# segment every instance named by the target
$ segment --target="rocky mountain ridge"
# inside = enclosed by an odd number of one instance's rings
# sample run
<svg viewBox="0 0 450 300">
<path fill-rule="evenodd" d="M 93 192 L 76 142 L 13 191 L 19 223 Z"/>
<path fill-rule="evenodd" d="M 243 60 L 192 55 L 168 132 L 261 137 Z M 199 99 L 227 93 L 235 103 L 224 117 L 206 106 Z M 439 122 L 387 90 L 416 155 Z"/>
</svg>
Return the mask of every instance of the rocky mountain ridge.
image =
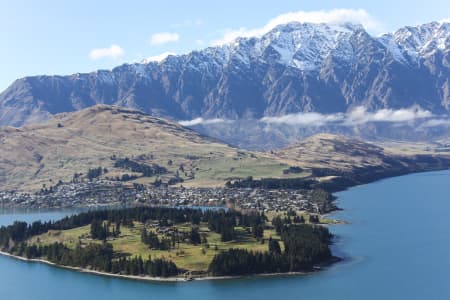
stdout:
<svg viewBox="0 0 450 300">
<path fill-rule="evenodd" d="M 344 113 L 361 106 L 370 111 L 417 107 L 439 116 L 448 116 L 450 107 L 450 23 L 434 22 L 413 27 L 404 27 L 393 33 L 375 37 L 366 32 L 362 26 L 351 24 L 316 24 L 295 22 L 278 26 L 261 37 L 239 38 L 231 43 L 177 56 L 170 56 L 160 62 L 125 64 L 110 70 L 100 70 L 90 73 L 65 76 L 35 76 L 18 79 L 6 90 L 0 94 L 0 125 L 19 126 L 43 121 L 58 113 L 75 111 L 97 104 L 109 104 L 138 109 L 155 116 L 159 116 L 179 121 L 195 119 L 225 121 L 259 120 L 264 117 L 281 116 L 295 113 L 314 112 L 325 114 Z M 203 132 L 241 146 L 252 148 L 268 148 L 263 146 L 268 140 L 249 145 L 242 141 L 250 138 L 226 133 L 243 131 L 238 125 L 228 124 L 226 130 L 210 130 L 206 128 Z M 281 136 L 286 135 L 276 146 L 283 145 L 303 135 L 292 136 L 289 130 L 282 129 Z M 368 133 L 361 137 L 378 138 L 381 131 L 393 133 L 391 129 L 358 131 Z M 327 128 L 328 132 L 347 133 L 347 129 Z"/>
</svg>

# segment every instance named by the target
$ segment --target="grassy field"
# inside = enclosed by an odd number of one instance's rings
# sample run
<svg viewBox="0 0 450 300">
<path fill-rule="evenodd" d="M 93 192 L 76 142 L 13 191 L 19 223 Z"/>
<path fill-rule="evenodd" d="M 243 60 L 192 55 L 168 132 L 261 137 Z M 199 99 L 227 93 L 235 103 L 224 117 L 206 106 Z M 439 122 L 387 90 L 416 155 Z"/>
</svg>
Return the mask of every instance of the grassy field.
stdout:
<svg viewBox="0 0 450 300">
<path fill-rule="evenodd" d="M 150 255 L 152 259 L 157 258 L 165 258 L 172 261 L 180 268 L 192 271 L 206 271 L 215 254 L 231 248 L 241 248 L 250 250 L 263 252 L 268 250 L 268 245 L 267 240 L 271 237 L 278 240 L 280 239 L 272 228 L 264 230 L 264 243 L 258 241 L 248 232 L 246 228 L 238 227 L 235 228 L 237 236 L 235 240 L 227 242 L 222 242 L 219 234 L 209 230 L 206 224 L 201 224 L 199 228 L 199 234 L 206 234 L 207 244 L 194 245 L 187 242 L 182 242 L 173 249 L 165 251 L 151 249 L 141 241 L 141 235 L 143 224 L 135 222 L 133 227 L 121 227 L 121 235 L 117 238 L 111 238 L 107 241 L 111 243 L 115 252 L 132 256 L 141 256 L 146 260 Z M 29 243 L 45 245 L 57 242 L 61 242 L 73 250 L 77 244 L 85 245 L 89 243 L 101 243 L 101 241 L 90 239 L 90 225 L 73 229 L 60 231 L 53 230 L 32 238 Z M 178 231 L 190 232 L 190 223 L 176 225 Z M 283 247 L 282 241 L 279 246 Z"/>
<path fill-rule="evenodd" d="M 255 179 L 264 178 L 283 178 L 304 177 L 310 174 L 308 173 L 296 174 L 283 174 L 283 170 L 288 169 L 289 165 L 277 161 L 273 159 L 260 154 L 253 154 L 253 153 L 237 151 L 237 152 L 217 160 L 200 160 L 194 165 L 200 170 L 196 172 L 196 184 L 204 185 L 208 185 L 208 182 L 220 182 L 222 183 L 230 179 L 237 178 L 245 178 L 252 175 Z"/>
<path fill-rule="evenodd" d="M 264 233 L 264 242 L 259 241 L 252 236 L 250 228 L 239 227 L 235 227 L 236 239 L 232 241 L 226 242 L 221 241 L 220 234 L 210 231 L 206 223 L 201 223 L 199 227 L 199 233 L 206 236 L 207 240 L 206 244 L 194 245 L 186 241 L 182 241 L 170 250 L 159 250 L 151 249 L 141 241 L 141 235 L 144 224 L 135 221 L 133 227 L 122 226 L 120 236 L 116 238 L 108 238 L 108 242 L 113 246 L 114 251 L 118 254 L 130 256 L 140 256 L 144 259 L 150 258 L 164 258 L 172 261 L 180 268 L 192 271 L 203 271 L 207 270 L 210 263 L 215 255 L 230 248 L 237 248 L 263 252 L 268 251 L 268 240 L 271 238 L 278 240 L 283 251 L 284 246 L 280 238 L 272 227 L 271 222 L 274 217 L 279 216 L 283 218 L 287 216 L 286 212 L 273 212 L 265 213 L 268 219 Z M 56 230 L 52 230 L 46 233 L 36 236 L 28 241 L 32 244 L 39 244 L 44 245 L 59 242 L 63 243 L 69 248 L 74 249 L 79 242 L 82 246 L 91 243 L 102 243 L 102 241 L 94 240 L 90 237 L 90 225 L 73 229 L 60 231 Z M 178 232 L 182 232 L 189 233 L 191 229 L 191 223 L 182 223 L 175 226 Z M 297 212 L 297 216 L 303 216 L 306 223 L 309 223 L 309 215 L 304 212 Z M 324 224 L 335 223 L 336 221 L 320 217 L 320 223 Z M 147 231 L 154 231 L 154 229 L 147 226 Z M 165 236 L 158 233 L 160 239 Z"/>
</svg>

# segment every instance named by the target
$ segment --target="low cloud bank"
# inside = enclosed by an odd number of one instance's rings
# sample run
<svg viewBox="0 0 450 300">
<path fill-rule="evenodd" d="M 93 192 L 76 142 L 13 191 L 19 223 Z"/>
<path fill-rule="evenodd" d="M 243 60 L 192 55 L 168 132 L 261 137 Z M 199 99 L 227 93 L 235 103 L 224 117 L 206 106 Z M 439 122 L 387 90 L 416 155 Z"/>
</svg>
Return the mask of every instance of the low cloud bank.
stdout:
<svg viewBox="0 0 450 300">
<path fill-rule="evenodd" d="M 313 112 L 291 114 L 275 117 L 265 117 L 260 120 L 265 123 L 294 125 L 305 126 L 305 127 L 312 126 L 338 125 L 349 126 L 359 125 L 372 122 L 387 122 L 394 123 L 407 122 L 422 119 L 430 118 L 434 115 L 430 111 L 424 110 L 419 107 L 415 107 L 404 109 L 395 110 L 391 109 L 381 109 L 374 112 L 369 112 L 365 107 L 359 106 L 346 113 L 324 114 Z"/>
<path fill-rule="evenodd" d="M 420 128 L 426 128 L 442 126 L 450 127 L 450 117 L 444 116 L 434 115 L 429 111 L 416 106 L 408 108 L 398 109 L 382 109 L 375 111 L 368 111 L 366 107 L 359 106 L 345 113 L 324 114 L 316 112 L 303 112 L 278 116 L 264 117 L 258 120 L 254 118 L 254 121 L 267 124 L 282 125 L 287 125 L 299 127 L 343 126 L 348 127 L 373 123 L 389 123 L 399 125 L 407 123 L 419 125 Z M 219 124 L 229 124 L 234 122 L 244 121 L 242 120 L 233 120 L 220 118 L 206 119 L 199 117 L 192 120 L 188 120 L 178 121 L 181 126 L 188 126 Z M 422 121 L 419 123 L 413 123 L 418 121 Z"/>
<path fill-rule="evenodd" d="M 327 114 L 329 115 L 313 112 L 309 112 L 303 113 L 290 114 L 282 116 L 274 117 L 265 117 L 260 120 L 265 123 L 284 124 L 292 125 L 309 126 L 321 126 L 326 125 L 330 123 L 336 123 L 342 121 L 344 114 L 339 113 L 337 114 Z"/>
<path fill-rule="evenodd" d="M 223 123 L 229 123 L 233 122 L 232 120 L 228 120 L 219 118 L 209 119 L 205 119 L 200 117 L 192 120 L 179 121 L 179 124 L 183 126 L 187 126 L 204 125 L 214 124 Z"/>
<path fill-rule="evenodd" d="M 432 117 L 433 115 L 430 111 L 421 109 L 420 107 L 415 107 L 404 109 L 395 110 L 391 109 L 381 109 L 377 111 L 373 112 L 368 112 L 366 108 L 362 107 L 357 107 L 349 112 L 346 116 L 345 122 L 351 125 L 368 123 L 369 122 L 404 122 L 413 121 L 419 119 L 423 119 Z"/>
<path fill-rule="evenodd" d="M 422 128 L 426 128 L 443 126 L 448 127 L 450 126 L 450 119 L 448 118 L 441 118 L 439 119 L 432 119 L 428 120 L 421 125 Z"/>
</svg>

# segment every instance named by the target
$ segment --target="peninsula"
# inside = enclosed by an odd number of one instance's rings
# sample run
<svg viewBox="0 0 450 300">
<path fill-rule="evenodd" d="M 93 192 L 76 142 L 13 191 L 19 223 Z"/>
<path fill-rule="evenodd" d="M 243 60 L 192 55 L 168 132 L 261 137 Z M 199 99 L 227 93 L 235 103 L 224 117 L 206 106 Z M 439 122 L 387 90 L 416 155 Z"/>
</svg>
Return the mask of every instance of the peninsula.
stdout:
<svg viewBox="0 0 450 300">
<path fill-rule="evenodd" d="M 291 211 L 287 214 L 266 215 L 258 212 L 243 214 L 237 211 L 218 209 L 205 210 L 185 208 L 138 207 L 121 209 L 90 211 L 78 214 L 53 222 L 36 222 L 29 224 L 18 222 L 0 228 L 0 246 L 3 253 L 26 259 L 39 261 L 83 271 L 102 273 L 124 277 L 147 279 L 188 280 L 195 279 L 263 274 L 310 272 L 339 259 L 333 257 L 329 248 L 332 237 L 327 228 L 319 225 L 319 217 L 311 215 L 308 219 Z"/>
</svg>

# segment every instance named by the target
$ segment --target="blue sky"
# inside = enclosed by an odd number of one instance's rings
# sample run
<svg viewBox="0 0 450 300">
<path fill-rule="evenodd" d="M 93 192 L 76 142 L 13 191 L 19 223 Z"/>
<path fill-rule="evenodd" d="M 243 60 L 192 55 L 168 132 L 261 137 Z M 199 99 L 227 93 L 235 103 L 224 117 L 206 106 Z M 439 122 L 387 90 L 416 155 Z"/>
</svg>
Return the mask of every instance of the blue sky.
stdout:
<svg viewBox="0 0 450 300">
<path fill-rule="evenodd" d="M 350 19 L 361 20 L 373 34 L 388 31 L 392 31 L 404 25 L 411 25 L 450 18 L 450 1 L 437 0 L 415 1 L 351 1 L 294 0 L 260 1 L 229 0 L 225 1 L 148 1 L 130 0 L 126 1 L 82 0 L 75 1 L 45 0 L 0 0 L 0 34 L 2 42 L 0 49 L 0 90 L 4 89 L 15 79 L 29 75 L 46 74 L 67 74 L 92 71 L 98 69 L 108 69 L 125 62 L 134 62 L 168 52 L 180 54 L 195 49 L 200 49 L 239 34 L 250 35 L 265 29 L 271 21 L 285 19 L 288 13 L 314 20 L 332 18 L 350 15 Z M 350 9 L 347 11 L 338 11 L 334 9 Z"/>
</svg>

